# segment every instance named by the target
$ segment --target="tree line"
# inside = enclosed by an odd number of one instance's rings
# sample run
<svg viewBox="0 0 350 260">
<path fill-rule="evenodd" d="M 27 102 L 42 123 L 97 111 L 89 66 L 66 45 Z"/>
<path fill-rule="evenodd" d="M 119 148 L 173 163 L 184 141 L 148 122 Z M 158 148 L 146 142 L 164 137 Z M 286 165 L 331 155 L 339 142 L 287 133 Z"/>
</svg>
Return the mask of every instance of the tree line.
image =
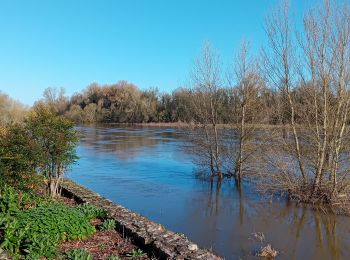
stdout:
<svg viewBox="0 0 350 260">
<path fill-rule="evenodd" d="M 195 123 L 196 119 L 193 113 L 196 109 L 193 99 L 198 99 L 200 95 L 192 86 L 178 88 L 170 93 L 161 93 L 158 88 L 151 88 L 144 91 L 132 83 L 123 80 L 111 85 L 100 85 L 96 83 L 91 84 L 87 88 L 71 97 L 66 97 L 64 88 L 47 88 L 44 92 L 43 98 L 35 103 L 34 107 L 41 104 L 49 105 L 57 114 L 62 115 L 78 123 L 175 123 L 179 122 L 190 123 Z M 259 88 L 250 93 L 253 97 L 256 104 L 255 111 L 261 112 L 262 107 L 268 111 L 264 119 L 254 117 L 254 111 L 247 113 L 246 120 L 250 123 L 279 125 L 286 122 L 289 116 L 286 110 L 282 114 L 275 111 L 281 112 L 281 106 L 283 99 L 283 95 L 277 90 L 268 88 L 263 78 L 259 78 Z M 217 120 L 219 124 L 226 124 L 234 121 L 238 123 L 239 98 L 238 87 L 226 85 L 227 86 L 221 86 L 215 94 L 220 101 Z M 299 89 L 295 91 L 295 96 L 304 96 L 304 89 Z"/>
<path fill-rule="evenodd" d="M 4 93 L 3 94 L 0 90 L 0 125 L 3 124 L 7 124 L 13 122 L 21 122 L 25 117 L 29 109 L 29 108 L 24 105 L 21 103 L 13 99 Z"/>
</svg>

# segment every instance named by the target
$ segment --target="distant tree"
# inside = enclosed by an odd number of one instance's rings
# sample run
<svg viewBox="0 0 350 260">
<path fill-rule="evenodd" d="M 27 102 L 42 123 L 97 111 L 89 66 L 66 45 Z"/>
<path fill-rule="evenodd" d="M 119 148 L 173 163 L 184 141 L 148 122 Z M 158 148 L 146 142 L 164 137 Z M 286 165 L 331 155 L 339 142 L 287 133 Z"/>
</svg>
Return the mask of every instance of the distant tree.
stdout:
<svg viewBox="0 0 350 260">
<path fill-rule="evenodd" d="M 69 119 L 79 123 L 82 122 L 84 122 L 84 116 L 83 109 L 78 105 L 75 104 L 71 106 L 69 110 L 65 113 L 65 117 L 67 117 Z"/>
<path fill-rule="evenodd" d="M 174 122 L 182 121 L 183 122 L 190 122 L 193 120 L 191 111 L 193 111 L 192 95 L 192 91 L 188 88 L 179 88 L 175 90 L 174 90 L 172 94 L 171 113 L 171 120 Z"/>
<path fill-rule="evenodd" d="M 96 122 L 97 105 L 95 103 L 91 103 L 86 106 L 85 107 L 82 114 L 83 121 L 86 122 L 91 123 Z"/>
<path fill-rule="evenodd" d="M 172 102 L 171 95 L 166 93 L 163 93 L 160 98 L 160 104 L 158 105 L 157 110 L 158 121 L 163 122 L 171 122 L 172 118 L 171 111 L 172 106 Z"/>
<path fill-rule="evenodd" d="M 150 88 L 150 89 L 143 91 L 142 90 L 141 97 L 142 106 L 143 120 L 145 122 L 157 122 L 159 119 L 157 112 L 158 110 L 159 102 L 158 98 L 159 94 L 159 90 L 156 88 Z"/>
<path fill-rule="evenodd" d="M 34 107 L 37 106 L 45 105 L 49 107 L 53 112 L 59 115 L 63 115 L 68 108 L 68 99 L 65 95 L 65 91 L 64 88 L 55 88 L 49 87 L 44 90 L 43 95 L 43 99 L 42 99 L 38 101 L 34 104 Z"/>
<path fill-rule="evenodd" d="M 17 101 L 16 101 L 0 91 L 0 125 L 4 125 L 12 123 L 19 123 L 23 121 L 29 110 L 26 106 L 21 103 Z"/>
</svg>

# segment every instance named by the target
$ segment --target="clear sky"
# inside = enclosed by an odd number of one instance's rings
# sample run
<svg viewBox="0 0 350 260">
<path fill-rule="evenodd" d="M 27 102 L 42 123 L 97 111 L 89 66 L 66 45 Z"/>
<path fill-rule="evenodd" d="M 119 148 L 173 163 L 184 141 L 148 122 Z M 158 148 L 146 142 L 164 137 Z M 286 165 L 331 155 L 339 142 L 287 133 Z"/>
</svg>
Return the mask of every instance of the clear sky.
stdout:
<svg viewBox="0 0 350 260">
<path fill-rule="evenodd" d="M 69 95 L 81 90 L 93 82 L 109 84 L 122 80 L 128 80 L 142 88 L 157 87 L 162 91 L 170 91 L 186 83 L 194 60 L 198 55 L 204 42 L 209 41 L 218 51 L 226 63 L 230 60 L 244 38 L 249 40 L 255 50 L 259 49 L 265 37 L 263 28 L 264 18 L 271 8 L 276 5 L 277 0 L 108 0 L 22 0 L 0 0 L 0 90 L 29 105 L 41 97 L 44 89 L 48 87 L 64 87 Z M 305 7 L 305 2 L 312 3 L 319 2 L 315 0 L 297 0 L 292 3 L 293 11 L 298 12 Z"/>
</svg>

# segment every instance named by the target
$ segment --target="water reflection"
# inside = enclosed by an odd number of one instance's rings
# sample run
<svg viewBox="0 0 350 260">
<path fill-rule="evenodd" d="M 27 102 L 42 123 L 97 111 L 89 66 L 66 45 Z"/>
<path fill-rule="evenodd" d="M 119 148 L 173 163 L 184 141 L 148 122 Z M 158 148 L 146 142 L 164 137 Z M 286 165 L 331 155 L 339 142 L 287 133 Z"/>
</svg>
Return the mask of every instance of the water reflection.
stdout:
<svg viewBox="0 0 350 260">
<path fill-rule="evenodd" d="M 265 233 L 266 243 L 271 243 L 281 254 L 281 259 L 350 259 L 349 247 L 350 243 L 350 222 L 348 217 L 322 214 L 304 206 L 284 201 L 271 202 L 258 196 L 250 183 L 244 183 L 241 189 L 237 189 L 233 181 L 207 182 L 199 180 L 194 177 L 190 155 L 182 151 L 184 133 L 174 129 L 148 128 L 130 128 L 86 127 L 81 129 L 85 133 L 77 152 L 81 157 L 78 164 L 72 168 L 71 178 L 115 201 L 124 205 L 177 232 L 182 232 L 202 246 L 210 248 L 227 259 L 255 259 L 253 253 L 263 245 L 253 237 L 255 232 Z"/>
<path fill-rule="evenodd" d="M 258 197 L 246 182 L 243 186 L 243 190 L 237 189 L 233 183 L 225 182 L 221 183 L 210 183 L 207 188 L 207 192 L 197 193 L 193 201 L 187 205 L 188 212 L 185 227 L 192 230 L 201 230 L 191 234 L 191 238 L 202 243 L 207 247 L 212 247 L 218 252 L 223 252 L 227 259 L 248 258 L 254 258 L 254 251 L 258 250 L 261 246 L 270 243 L 280 251 L 282 259 L 349 259 L 350 255 L 348 251 L 349 242 L 349 219 L 343 216 L 329 215 L 314 211 L 304 205 L 299 205 L 285 201 L 278 201 L 270 203 Z M 256 231 L 265 234 L 266 240 L 262 243 L 254 238 Z"/>
<path fill-rule="evenodd" d="M 123 160 L 131 160 L 140 155 L 145 150 L 153 147 L 160 143 L 170 142 L 181 137 L 183 133 L 174 129 L 165 129 L 161 130 L 155 129 L 125 127 L 123 128 L 111 128 L 98 126 L 96 127 L 77 127 L 78 130 L 82 132 L 81 144 L 98 152 L 110 152 L 115 154 L 118 159 Z"/>
</svg>

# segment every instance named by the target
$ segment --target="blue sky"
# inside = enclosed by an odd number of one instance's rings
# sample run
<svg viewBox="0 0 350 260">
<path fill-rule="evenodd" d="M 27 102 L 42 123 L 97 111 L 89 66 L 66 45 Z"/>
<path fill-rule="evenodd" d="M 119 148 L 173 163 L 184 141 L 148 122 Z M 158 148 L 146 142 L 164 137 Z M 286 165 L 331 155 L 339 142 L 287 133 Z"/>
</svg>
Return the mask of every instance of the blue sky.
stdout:
<svg viewBox="0 0 350 260">
<path fill-rule="evenodd" d="M 271 8 L 276 5 L 277 0 L 97 0 L 22 0 L 0 0 L 0 90 L 29 105 L 41 97 L 44 89 L 48 87 L 64 87 L 69 95 L 81 90 L 91 83 L 111 84 L 120 80 L 127 80 L 136 84 L 141 88 L 157 87 L 162 91 L 170 91 L 188 82 L 190 70 L 205 41 L 210 41 L 220 54 L 224 62 L 228 64 L 243 39 L 250 40 L 253 50 L 258 50 L 265 39 L 263 28 L 264 18 Z M 313 4 L 317 0 L 299 0 L 292 3 L 294 13 L 299 13 L 306 6 L 305 2 Z"/>
</svg>

